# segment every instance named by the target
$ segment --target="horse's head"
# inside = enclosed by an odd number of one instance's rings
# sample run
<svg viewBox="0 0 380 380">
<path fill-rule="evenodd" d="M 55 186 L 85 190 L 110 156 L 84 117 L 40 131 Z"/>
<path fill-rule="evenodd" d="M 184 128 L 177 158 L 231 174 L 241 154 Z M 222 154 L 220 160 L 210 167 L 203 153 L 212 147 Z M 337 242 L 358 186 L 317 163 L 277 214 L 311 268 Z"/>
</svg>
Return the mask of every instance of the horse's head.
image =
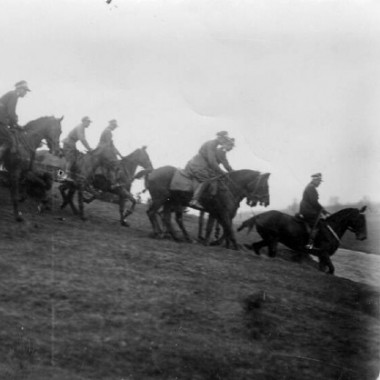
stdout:
<svg viewBox="0 0 380 380">
<path fill-rule="evenodd" d="M 134 151 L 134 152 L 127 156 L 123 158 L 123 161 L 132 161 L 137 165 L 142 167 L 145 169 L 153 170 L 153 166 L 151 162 L 150 158 L 147 152 L 147 146 L 143 146 L 143 147 Z"/>
<path fill-rule="evenodd" d="M 262 174 L 258 173 L 253 180 L 248 183 L 247 188 L 247 205 L 254 208 L 257 204 L 265 206 L 265 207 L 269 205 L 270 201 L 269 188 L 268 180 L 271 173 L 266 173 Z"/>
<path fill-rule="evenodd" d="M 354 233 L 355 233 L 356 239 L 359 240 L 365 240 L 367 237 L 366 219 L 365 214 L 366 206 L 363 207 L 363 208 L 359 210 L 357 209 L 353 209 L 348 219 L 348 229 Z"/>
</svg>

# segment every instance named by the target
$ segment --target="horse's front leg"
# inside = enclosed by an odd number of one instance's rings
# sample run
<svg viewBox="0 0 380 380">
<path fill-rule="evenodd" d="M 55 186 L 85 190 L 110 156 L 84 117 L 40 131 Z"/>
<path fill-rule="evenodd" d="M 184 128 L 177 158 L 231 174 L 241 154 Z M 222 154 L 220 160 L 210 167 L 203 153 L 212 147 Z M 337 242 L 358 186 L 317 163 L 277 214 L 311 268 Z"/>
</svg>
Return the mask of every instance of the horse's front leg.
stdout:
<svg viewBox="0 0 380 380">
<path fill-rule="evenodd" d="M 319 270 L 327 273 L 328 274 L 329 274 L 333 275 L 335 271 L 334 265 L 332 263 L 330 256 L 327 252 L 324 251 L 319 254 Z M 326 266 L 327 268 L 327 272 L 326 271 Z"/>
<path fill-rule="evenodd" d="M 20 171 L 18 170 L 14 170 L 10 175 L 10 185 L 11 183 L 10 189 L 11 199 L 13 207 L 14 216 L 16 221 L 20 222 L 24 221 L 22 214 L 19 210 L 18 206 L 19 198 L 19 185 Z"/>
<path fill-rule="evenodd" d="M 78 187 L 78 200 L 79 216 L 81 219 L 81 220 L 85 221 L 86 219 L 86 217 L 84 215 L 84 196 L 83 198 L 84 185 L 82 184 L 81 183 Z"/>
<path fill-rule="evenodd" d="M 216 219 L 210 214 L 209 214 L 206 226 L 206 231 L 204 241 L 204 243 L 206 246 L 210 245 L 212 231 L 214 227 Z"/>
<path fill-rule="evenodd" d="M 69 204 L 72 211 L 74 215 L 78 215 L 78 210 L 75 205 L 73 200 L 76 190 L 74 185 L 72 184 L 63 184 L 59 186 L 59 190 L 61 194 L 63 201 L 60 207 L 62 209 L 63 209 Z"/>
<path fill-rule="evenodd" d="M 234 232 L 232 226 L 232 219 L 227 215 L 222 215 L 222 216 L 219 220 L 219 221 L 223 228 L 224 232 L 225 242 L 225 246 L 226 248 L 230 248 L 230 242 L 232 246 L 232 249 L 237 250 L 241 249 L 237 243 Z"/>
<path fill-rule="evenodd" d="M 121 221 L 121 225 L 125 226 L 129 226 L 130 225 L 126 222 L 126 218 L 133 213 L 137 203 L 135 199 L 131 193 L 125 189 L 121 189 L 119 195 L 119 209 Z M 128 199 L 131 203 L 131 207 L 129 209 L 125 210 L 125 204 Z"/>
</svg>

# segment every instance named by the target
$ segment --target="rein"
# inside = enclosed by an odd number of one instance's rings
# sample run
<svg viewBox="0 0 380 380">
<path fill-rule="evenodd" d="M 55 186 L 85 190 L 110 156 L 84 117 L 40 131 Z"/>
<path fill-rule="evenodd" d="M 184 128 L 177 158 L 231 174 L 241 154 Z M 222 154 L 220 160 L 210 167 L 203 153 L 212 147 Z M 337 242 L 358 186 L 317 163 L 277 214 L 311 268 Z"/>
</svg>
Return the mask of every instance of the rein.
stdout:
<svg viewBox="0 0 380 380">
<path fill-rule="evenodd" d="M 327 227 L 334 237 L 338 242 L 340 245 L 341 240 L 340 242 L 340 239 L 336 233 L 333 229 L 329 224 L 326 224 Z"/>
</svg>

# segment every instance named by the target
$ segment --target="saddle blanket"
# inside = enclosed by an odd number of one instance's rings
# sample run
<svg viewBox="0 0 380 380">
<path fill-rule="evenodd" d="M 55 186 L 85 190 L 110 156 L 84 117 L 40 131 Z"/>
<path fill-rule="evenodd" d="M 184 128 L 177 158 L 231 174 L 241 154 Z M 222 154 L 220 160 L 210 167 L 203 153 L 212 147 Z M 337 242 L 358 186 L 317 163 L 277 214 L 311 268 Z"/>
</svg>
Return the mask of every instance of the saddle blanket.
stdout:
<svg viewBox="0 0 380 380">
<path fill-rule="evenodd" d="M 199 184 L 199 182 L 198 181 L 194 179 L 189 177 L 182 169 L 177 169 L 174 174 L 170 185 L 170 190 L 176 191 L 193 192 Z"/>
</svg>

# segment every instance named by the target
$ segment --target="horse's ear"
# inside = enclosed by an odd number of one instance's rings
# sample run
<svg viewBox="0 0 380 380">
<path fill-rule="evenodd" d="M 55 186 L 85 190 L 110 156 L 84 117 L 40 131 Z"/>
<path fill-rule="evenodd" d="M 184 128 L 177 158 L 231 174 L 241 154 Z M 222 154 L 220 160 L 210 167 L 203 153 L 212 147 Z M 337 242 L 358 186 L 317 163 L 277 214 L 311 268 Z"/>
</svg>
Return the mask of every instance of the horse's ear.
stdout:
<svg viewBox="0 0 380 380">
<path fill-rule="evenodd" d="M 360 213 L 364 213 L 366 211 L 367 207 L 366 205 L 362 207 L 359 211 Z"/>
<path fill-rule="evenodd" d="M 64 117 L 63 115 L 59 120 L 62 121 Z"/>
<path fill-rule="evenodd" d="M 265 178 L 269 178 L 269 177 L 271 173 L 267 172 L 268 173 L 263 173 L 261 176 Z"/>
<path fill-rule="evenodd" d="M 146 150 L 147 148 L 146 144 L 145 146 L 144 144 L 141 149 Z"/>
</svg>

